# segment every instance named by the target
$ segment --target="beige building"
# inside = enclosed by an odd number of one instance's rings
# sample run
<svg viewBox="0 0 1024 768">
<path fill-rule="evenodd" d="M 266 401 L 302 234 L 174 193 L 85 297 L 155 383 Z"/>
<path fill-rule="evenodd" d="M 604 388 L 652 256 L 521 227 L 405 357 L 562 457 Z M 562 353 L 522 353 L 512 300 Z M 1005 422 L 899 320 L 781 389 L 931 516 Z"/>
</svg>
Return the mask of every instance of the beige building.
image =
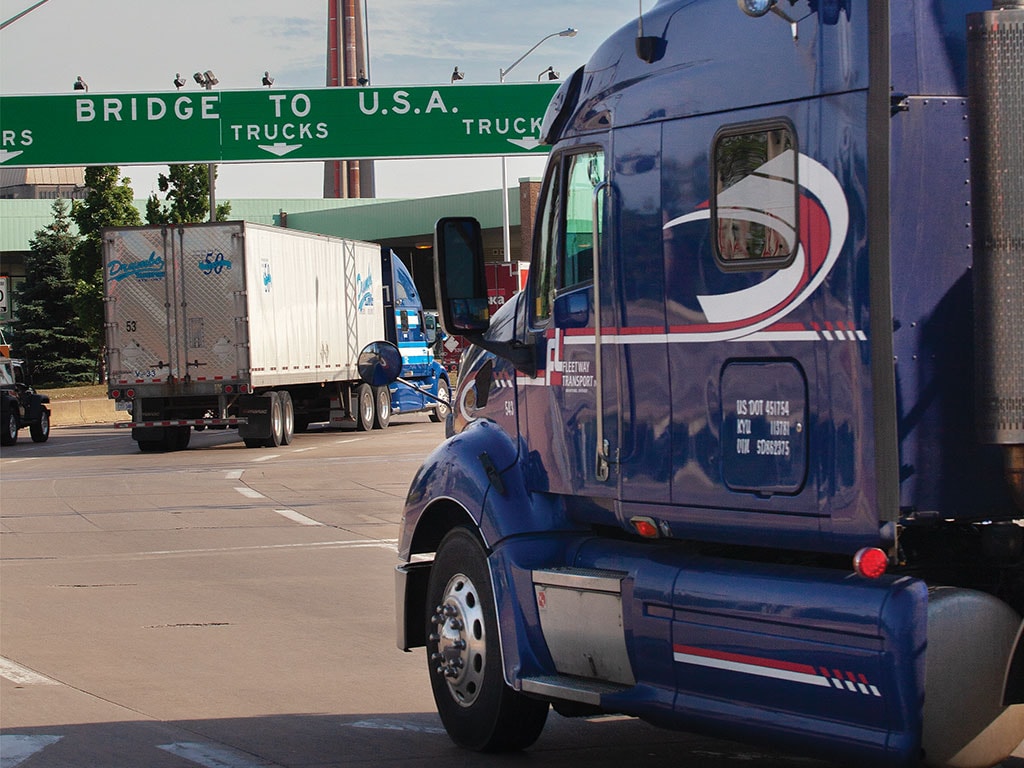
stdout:
<svg viewBox="0 0 1024 768">
<path fill-rule="evenodd" d="M 81 166 L 68 167 L 6 168 L 0 168 L 0 199 L 82 199 L 87 195 L 84 178 L 85 168 Z"/>
</svg>

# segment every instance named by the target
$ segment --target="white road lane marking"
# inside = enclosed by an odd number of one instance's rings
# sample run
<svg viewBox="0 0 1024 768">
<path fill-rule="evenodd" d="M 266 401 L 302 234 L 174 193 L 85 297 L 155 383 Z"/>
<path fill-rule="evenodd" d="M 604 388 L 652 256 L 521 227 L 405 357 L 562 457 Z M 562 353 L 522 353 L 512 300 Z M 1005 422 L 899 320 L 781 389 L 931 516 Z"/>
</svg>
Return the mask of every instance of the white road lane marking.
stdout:
<svg viewBox="0 0 1024 768">
<path fill-rule="evenodd" d="M 402 731 L 434 734 L 446 734 L 444 727 L 421 725 L 413 723 L 387 720 L 375 720 L 358 721 L 344 724 L 345 726 L 350 727 L 364 729 L 396 731 Z"/>
<path fill-rule="evenodd" d="M 324 549 L 365 549 L 374 548 L 387 550 L 393 553 L 397 552 L 397 539 L 384 539 L 382 540 L 334 540 L 319 542 L 303 542 L 261 545 L 134 552 L 114 554 L 69 556 L 60 558 L 60 562 L 115 562 L 143 560 L 154 557 L 188 557 L 206 555 L 214 555 L 295 549 L 319 550 Z M 5 561 L 6 567 L 38 562 L 37 560 Z"/>
<path fill-rule="evenodd" d="M 6 658 L 0 657 L 0 676 L 20 685 L 59 685 L 58 681 L 52 679 L 36 672 Z"/>
<path fill-rule="evenodd" d="M 279 454 L 270 454 L 268 455 L 263 455 L 259 457 L 252 460 L 254 464 L 255 463 L 262 462 L 277 458 L 281 455 Z"/>
<path fill-rule="evenodd" d="M 229 470 L 225 472 L 225 480 L 240 480 L 245 470 L 239 469 L 234 470 Z"/>
<path fill-rule="evenodd" d="M 0 768 L 13 768 L 25 760 L 49 746 L 61 740 L 62 736 L 54 735 L 34 735 L 2 734 L 0 738 Z"/>
<path fill-rule="evenodd" d="M 316 520 L 289 509 L 276 509 L 275 512 L 280 515 L 299 524 L 309 526 L 323 526 L 324 524 Z"/>
<path fill-rule="evenodd" d="M 197 764 L 210 768 L 273 768 L 276 764 L 233 749 L 206 744 L 190 742 L 180 742 L 172 744 L 159 745 L 158 748 Z"/>
<path fill-rule="evenodd" d="M 316 549 L 343 549 L 380 548 L 396 551 L 398 539 L 345 541 L 340 540 L 321 542 L 295 543 L 197 549 L 154 551 L 140 552 L 125 557 L 187 555 L 283 549 L 309 548 Z M 112 559 L 105 555 L 103 559 Z"/>
<path fill-rule="evenodd" d="M 241 486 L 234 489 L 242 495 L 252 499 L 263 499 L 267 497 L 257 491 L 248 487 Z"/>
</svg>

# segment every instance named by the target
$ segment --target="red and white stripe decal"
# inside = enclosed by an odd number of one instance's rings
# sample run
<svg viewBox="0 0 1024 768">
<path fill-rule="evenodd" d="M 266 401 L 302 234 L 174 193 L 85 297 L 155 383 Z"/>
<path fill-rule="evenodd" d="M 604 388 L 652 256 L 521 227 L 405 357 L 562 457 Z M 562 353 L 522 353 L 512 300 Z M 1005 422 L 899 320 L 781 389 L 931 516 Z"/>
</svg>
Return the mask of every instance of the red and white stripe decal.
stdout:
<svg viewBox="0 0 1024 768">
<path fill-rule="evenodd" d="M 879 689 L 868 681 L 865 675 L 848 671 L 832 670 L 807 664 L 797 663 L 676 644 L 673 649 L 676 662 L 764 677 L 802 684 L 830 688 L 877 697 L 882 697 Z"/>
</svg>

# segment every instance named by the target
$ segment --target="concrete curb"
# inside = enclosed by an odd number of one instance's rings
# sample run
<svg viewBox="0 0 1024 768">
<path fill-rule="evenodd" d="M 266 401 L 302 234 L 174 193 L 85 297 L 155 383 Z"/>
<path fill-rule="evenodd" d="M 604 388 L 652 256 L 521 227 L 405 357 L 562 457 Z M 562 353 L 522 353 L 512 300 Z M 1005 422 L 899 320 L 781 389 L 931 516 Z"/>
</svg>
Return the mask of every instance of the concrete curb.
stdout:
<svg viewBox="0 0 1024 768">
<path fill-rule="evenodd" d="M 51 413 L 51 426 L 56 427 L 103 423 L 111 423 L 130 420 L 130 413 L 122 411 L 116 411 L 113 400 L 101 398 L 95 399 L 50 401 L 49 406 Z"/>
</svg>

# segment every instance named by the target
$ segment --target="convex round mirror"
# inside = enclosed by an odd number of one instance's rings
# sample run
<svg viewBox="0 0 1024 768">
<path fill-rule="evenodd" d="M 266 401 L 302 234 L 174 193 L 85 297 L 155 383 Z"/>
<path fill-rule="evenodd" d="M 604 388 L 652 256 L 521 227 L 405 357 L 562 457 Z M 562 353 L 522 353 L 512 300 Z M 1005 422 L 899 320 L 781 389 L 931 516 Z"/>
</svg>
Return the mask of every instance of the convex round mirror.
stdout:
<svg viewBox="0 0 1024 768">
<path fill-rule="evenodd" d="M 400 376 L 402 369 L 402 356 L 397 346 L 387 341 L 375 341 L 366 346 L 359 354 L 357 365 L 359 376 L 365 382 L 373 386 L 382 386 L 392 383 Z"/>
</svg>

